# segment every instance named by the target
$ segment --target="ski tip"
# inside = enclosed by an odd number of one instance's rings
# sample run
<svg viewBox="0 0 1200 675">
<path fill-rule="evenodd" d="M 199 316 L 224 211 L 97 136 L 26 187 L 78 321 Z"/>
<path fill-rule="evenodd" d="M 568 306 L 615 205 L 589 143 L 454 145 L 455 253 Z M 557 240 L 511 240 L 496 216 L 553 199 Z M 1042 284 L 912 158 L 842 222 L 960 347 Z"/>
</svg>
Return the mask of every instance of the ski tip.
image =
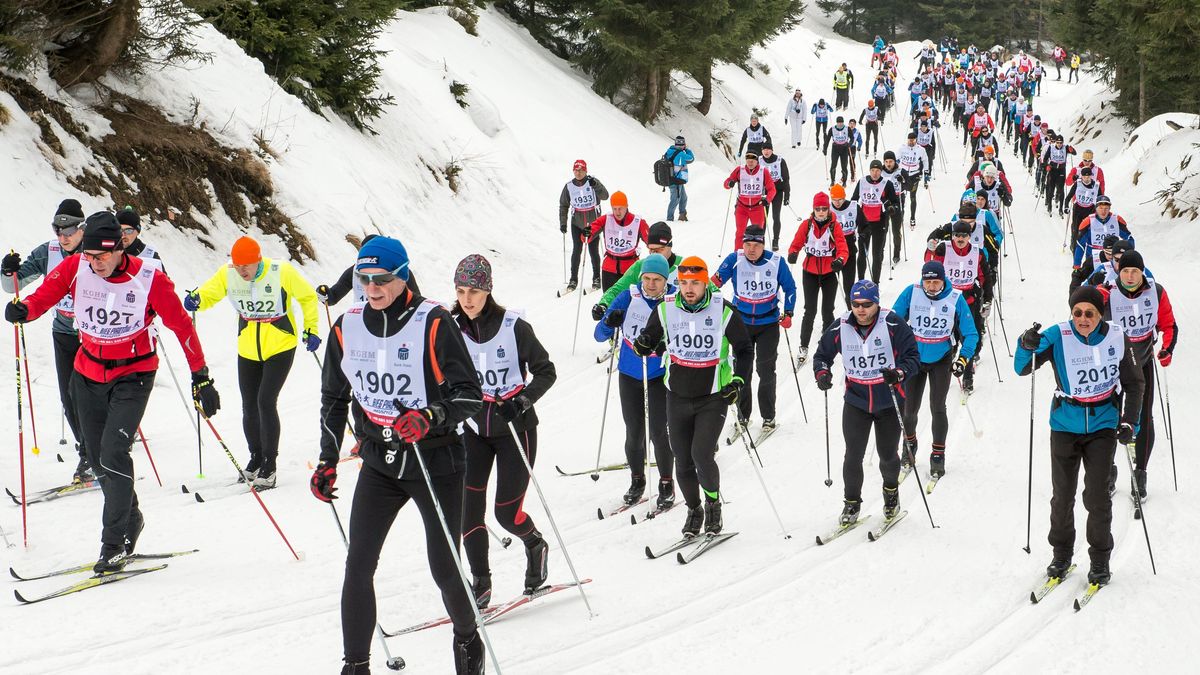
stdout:
<svg viewBox="0 0 1200 675">
<path fill-rule="evenodd" d="M 824 545 L 824 543 L 819 535 L 815 537 L 815 541 L 816 545 Z"/>
<path fill-rule="evenodd" d="M 1078 612 L 1082 609 L 1082 605 L 1078 599 L 1077 598 L 1074 602 L 1073 607 L 1074 605 L 1074 611 Z"/>
<path fill-rule="evenodd" d="M 638 522 L 636 516 L 637 515 L 630 514 L 630 519 L 631 525 L 636 525 Z"/>
<path fill-rule="evenodd" d="M 682 565 L 688 564 L 687 563 L 687 561 L 681 552 L 676 554 L 677 562 Z"/>
<path fill-rule="evenodd" d="M 30 604 L 30 601 L 25 598 L 20 594 L 18 590 L 14 589 L 14 595 L 17 601 L 23 604 Z"/>
<path fill-rule="evenodd" d="M 181 493 L 185 494 L 189 494 L 189 491 L 186 485 L 187 484 L 181 484 Z"/>
<path fill-rule="evenodd" d="M 194 493 L 194 497 L 196 502 L 199 503 L 204 503 L 204 499 L 201 497 L 200 493 Z"/>
<path fill-rule="evenodd" d="M 15 570 L 11 567 L 9 569 L 10 574 L 14 579 L 19 580 L 24 580 L 21 576 L 17 574 Z"/>
<path fill-rule="evenodd" d="M 598 507 L 596 512 L 599 520 L 603 520 L 605 518 L 602 507 Z"/>
<path fill-rule="evenodd" d="M 873 542 L 877 540 L 873 531 L 868 531 L 868 539 Z"/>
<path fill-rule="evenodd" d="M 1030 594 L 1030 598 L 1031 604 L 1036 604 L 1038 603 L 1038 599 L 1036 595 L 1036 592 L 1031 592 Z"/>
</svg>

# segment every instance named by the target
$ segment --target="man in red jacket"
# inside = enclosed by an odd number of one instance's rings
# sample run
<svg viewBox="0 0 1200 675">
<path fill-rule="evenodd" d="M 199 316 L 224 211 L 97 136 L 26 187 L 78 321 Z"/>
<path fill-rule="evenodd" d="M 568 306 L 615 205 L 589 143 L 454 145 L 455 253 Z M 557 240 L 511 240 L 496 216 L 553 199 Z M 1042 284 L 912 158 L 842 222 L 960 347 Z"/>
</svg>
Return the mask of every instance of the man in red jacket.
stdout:
<svg viewBox="0 0 1200 675">
<path fill-rule="evenodd" d="M 610 214 L 600 216 L 589 225 L 586 235 L 589 241 L 602 231 L 605 253 L 601 269 L 601 285 L 603 290 L 607 290 L 617 282 L 622 276 L 639 258 L 637 248 L 639 240 L 648 244 L 648 226 L 644 220 L 629 211 L 627 197 L 622 191 L 613 192 L 609 201 L 611 210 Z"/>
<path fill-rule="evenodd" d="M 98 575 L 122 570 L 133 552 L 144 523 L 134 486 L 134 466 L 129 451 L 146 407 L 158 366 L 151 326 L 156 316 L 177 336 L 192 373 L 194 401 L 207 417 L 219 411 L 219 397 L 208 374 L 198 336 L 167 275 L 138 257 L 124 254 L 119 225 L 113 213 L 100 212 L 88 217 L 78 255 L 67 257 L 24 302 L 14 301 L 5 307 L 5 319 L 16 324 L 39 318 L 69 292 L 75 300 L 76 323 L 82 343 L 75 358 L 70 388 L 90 461 L 99 479 L 104 497 L 102 543 L 99 560 L 93 568 Z"/>
<path fill-rule="evenodd" d="M 799 252 L 803 249 L 806 255 L 803 263 L 802 282 L 804 297 L 804 313 L 802 318 L 800 344 L 797 357 L 798 363 L 803 364 L 807 359 L 817 308 L 817 295 L 821 293 L 822 334 L 833 324 L 835 303 L 838 296 L 838 275 L 849 260 L 848 246 L 840 223 L 830 212 L 830 196 L 822 192 L 814 195 L 812 215 L 802 222 L 788 251 L 788 262 L 794 264 L 797 260 Z"/>
<path fill-rule="evenodd" d="M 735 209 L 735 237 L 733 243 L 733 251 L 741 249 L 743 236 L 748 221 L 765 228 L 765 206 L 775 200 L 776 188 L 770 172 L 760 167 L 756 153 L 748 151 L 745 154 L 745 164 L 734 169 L 724 183 L 726 189 L 737 187 L 737 205 Z"/>
</svg>

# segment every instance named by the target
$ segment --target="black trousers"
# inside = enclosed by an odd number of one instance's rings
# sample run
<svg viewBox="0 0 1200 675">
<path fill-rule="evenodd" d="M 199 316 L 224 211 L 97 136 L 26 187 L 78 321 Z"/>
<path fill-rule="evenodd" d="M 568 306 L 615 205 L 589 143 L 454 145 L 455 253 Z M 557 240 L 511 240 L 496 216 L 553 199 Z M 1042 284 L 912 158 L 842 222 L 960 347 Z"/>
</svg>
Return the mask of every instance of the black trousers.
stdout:
<svg viewBox="0 0 1200 675">
<path fill-rule="evenodd" d="M 256 468 L 264 461 L 274 462 L 278 455 L 281 424 L 277 406 L 278 398 L 292 366 L 296 349 L 290 349 L 260 362 L 238 356 L 238 371 L 239 385 L 242 401 L 243 429 L 251 455 L 251 467 Z"/>
<path fill-rule="evenodd" d="M 885 252 L 887 235 L 890 216 L 885 212 L 880 221 L 869 222 L 862 227 L 858 234 L 862 236 L 859 240 L 858 261 L 859 278 L 865 278 L 868 270 L 868 255 L 870 259 L 869 267 L 871 279 L 878 285 L 881 276 L 882 264 Z"/>
<path fill-rule="evenodd" d="M 1070 246 L 1067 251 L 1072 255 L 1077 245 L 1080 225 L 1083 220 L 1095 212 L 1095 207 L 1082 207 L 1076 204 L 1072 205 L 1071 221 L 1068 227 L 1070 235 Z"/>
<path fill-rule="evenodd" d="M 778 322 L 760 325 L 745 325 L 755 352 L 755 368 L 758 378 L 758 388 L 759 410 L 764 420 L 774 419 L 776 414 L 776 389 L 777 385 L 776 366 L 780 336 L 780 328 Z M 742 419 L 749 420 L 753 409 L 753 374 L 748 375 L 738 402 L 739 411 Z"/>
<path fill-rule="evenodd" d="M 839 161 L 841 165 L 841 181 L 844 185 L 847 181 L 849 154 L 849 144 L 841 145 L 835 143 L 831 145 L 831 150 L 829 163 L 830 179 L 831 184 L 835 182 L 835 174 Z"/>
<path fill-rule="evenodd" d="M 1145 385 L 1139 429 L 1135 444 L 1136 453 L 1135 458 L 1135 468 L 1145 471 L 1155 440 L 1155 430 L 1153 413 L 1155 400 L 1155 368 L 1152 355 L 1142 366 Z"/>
<path fill-rule="evenodd" d="M 472 574 L 476 576 L 490 576 L 489 555 L 490 538 L 484 521 L 487 504 L 487 489 L 494 462 L 496 468 L 495 517 L 503 528 L 526 543 L 535 543 L 540 537 L 532 518 L 522 509 L 530 478 L 520 454 L 521 450 L 505 426 L 505 434 L 494 437 L 481 437 L 468 428 L 464 434 L 466 461 L 462 513 L 462 532 L 463 544 Z M 537 452 L 537 430 L 533 428 L 519 432 L 521 446 L 527 450 L 531 466 L 535 464 Z"/>
<path fill-rule="evenodd" d="M 907 440 L 916 446 L 916 431 L 922 399 L 927 381 L 930 389 L 929 399 L 932 423 L 932 449 L 936 451 L 944 451 L 948 428 L 948 421 L 946 401 L 951 380 L 951 365 L 956 353 L 952 350 L 940 361 L 932 363 L 921 363 L 919 370 L 908 379 L 905 385 L 905 396 L 904 427 L 909 435 Z"/>
<path fill-rule="evenodd" d="M 849 88 L 835 88 L 835 109 L 843 109 L 849 106 Z"/>
<path fill-rule="evenodd" d="M 433 494 L 423 480 L 402 480 L 387 476 L 364 463 L 360 472 L 352 504 L 349 525 L 349 544 L 341 601 L 342 627 L 345 659 L 356 662 L 369 660 L 370 645 L 376 622 L 376 604 L 374 578 L 383 544 L 400 509 L 411 500 L 415 503 L 424 526 L 425 544 L 430 570 L 453 624 L 455 637 L 467 639 L 476 632 L 472 599 L 463 587 L 452 553 L 447 544 L 433 500 L 435 495 L 444 512 L 454 544 L 458 548 L 462 520 L 463 473 L 432 477 Z"/>
<path fill-rule="evenodd" d="M 1108 492 L 1108 480 L 1116 449 L 1115 429 L 1106 429 L 1084 435 L 1056 431 L 1051 431 L 1051 473 L 1053 490 L 1048 541 L 1053 548 L 1055 558 L 1072 558 L 1075 540 L 1074 509 L 1079 469 L 1082 462 L 1084 472 L 1083 503 L 1088 512 L 1086 530 L 1090 558 L 1094 562 L 1108 562 L 1114 544 L 1111 532 L 1112 502 Z"/>
<path fill-rule="evenodd" d="M 86 458 L 86 443 L 81 430 L 78 413 L 74 404 L 70 386 L 74 371 L 74 361 L 80 345 L 79 335 L 52 331 L 55 365 L 61 405 L 68 425 L 77 443 L 77 452 L 81 458 Z"/>
<path fill-rule="evenodd" d="M 879 122 L 868 122 L 865 125 L 865 137 L 864 152 L 871 152 L 877 155 L 879 140 Z M 872 138 L 874 138 L 874 146 L 871 145 Z"/>
<path fill-rule="evenodd" d="M 589 223 L 586 219 L 577 215 L 572 218 L 572 224 L 568 234 L 572 242 L 572 251 L 570 265 L 570 280 L 577 283 L 581 269 L 581 259 L 583 248 L 582 238 L 587 233 L 581 228 Z M 599 252 L 600 238 L 596 237 L 587 242 L 588 253 L 591 261 L 592 279 L 597 281 L 600 277 L 601 265 Z M 598 213 L 594 210 L 586 213 L 594 215 Z"/>
<path fill-rule="evenodd" d="M 857 270 L 858 264 L 858 255 L 857 238 L 856 234 L 846 234 L 845 236 L 848 252 L 848 257 L 846 263 L 841 271 L 843 295 L 847 309 L 850 309 L 850 293 L 853 283 L 861 277 L 862 270 Z M 859 276 L 855 276 L 857 271 Z"/>
<path fill-rule="evenodd" d="M 821 300 L 822 336 L 832 323 L 834 318 L 834 306 L 837 300 L 839 279 L 837 273 L 817 274 L 804 270 L 802 274 L 802 286 L 804 297 L 804 311 L 801 324 L 801 332 L 800 341 L 802 346 L 808 347 L 812 335 L 817 309 L 818 294 L 822 295 Z"/>
<path fill-rule="evenodd" d="M 618 375 L 618 386 L 622 415 L 626 430 L 624 450 L 633 477 L 644 477 L 646 458 L 645 440 L 647 411 L 643 406 L 643 394 L 642 379 L 623 375 Z M 666 390 L 662 375 L 647 382 L 646 401 L 648 408 L 650 442 L 652 443 L 659 476 L 661 480 L 672 481 L 674 461 L 668 437 L 666 406 Z"/>
<path fill-rule="evenodd" d="M 99 480 L 104 497 L 101 542 L 113 546 L 123 545 L 129 525 L 142 521 L 134 486 L 135 474 L 130 452 L 153 387 L 155 372 L 145 372 L 126 375 L 105 383 L 95 382 L 75 372 L 72 376 L 70 386 L 86 448 L 88 460 Z"/>
<path fill-rule="evenodd" d="M 781 227 L 781 211 L 783 204 L 783 194 L 782 190 L 777 190 L 775 198 L 770 202 L 768 210 L 769 214 L 772 218 L 772 249 L 778 249 Z"/>
<path fill-rule="evenodd" d="M 822 145 L 823 139 L 828 127 L 828 119 L 824 120 L 819 120 L 814 117 L 814 124 L 816 136 L 816 142 L 819 149 Z"/>
<path fill-rule="evenodd" d="M 876 448 L 880 462 L 879 466 L 884 488 L 897 488 L 900 468 L 900 459 L 898 453 L 901 430 L 895 409 L 890 407 L 871 413 L 846 402 L 843 406 L 842 426 L 846 449 L 843 467 L 844 497 L 848 500 L 861 501 L 864 478 L 863 465 L 868 438 L 873 427 L 875 432 Z"/>
<path fill-rule="evenodd" d="M 668 391 L 667 400 L 667 409 L 670 444 L 675 457 L 677 481 L 688 508 L 700 507 L 700 489 L 704 490 L 708 501 L 719 500 L 720 474 L 715 458 L 720 432 L 723 427 L 728 408 L 721 396 L 715 393 L 694 398 L 682 397 Z"/>
</svg>

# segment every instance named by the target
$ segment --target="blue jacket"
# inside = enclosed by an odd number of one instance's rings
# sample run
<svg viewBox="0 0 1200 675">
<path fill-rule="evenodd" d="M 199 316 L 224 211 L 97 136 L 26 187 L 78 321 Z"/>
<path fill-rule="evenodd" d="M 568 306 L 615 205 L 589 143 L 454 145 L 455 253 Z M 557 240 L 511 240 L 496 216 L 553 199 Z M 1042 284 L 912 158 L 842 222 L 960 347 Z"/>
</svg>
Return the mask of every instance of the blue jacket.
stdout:
<svg viewBox="0 0 1200 675">
<path fill-rule="evenodd" d="M 920 355 L 915 338 L 908 324 L 894 312 L 881 307 L 876 320 L 886 320 L 892 344 L 895 366 L 905 372 L 906 380 L 920 369 Z M 869 412 L 875 412 L 895 407 L 886 383 L 867 385 L 846 380 L 844 399 L 846 403 Z M 838 320 L 822 335 L 813 359 L 814 374 L 827 370 L 832 371 L 833 359 L 841 353 L 840 332 L 843 321 L 855 322 L 854 316 L 850 314 Z M 905 398 L 903 383 L 897 387 L 897 398 L 903 406 Z"/>
<path fill-rule="evenodd" d="M 964 295 L 960 295 L 955 306 L 955 324 L 960 344 L 959 355 L 969 360 L 977 353 L 979 337 L 970 308 Z M 943 342 L 931 343 L 916 341 L 922 364 L 937 363 L 954 351 L 954 340 L 948 340 Z M 899 316 L 908 322 L 912 295 L 915 291 L 915 284 L 904 287 L 891 309 Z M 954 289 L 943 277 L 944 289 L 936 298 L 940 300 L 951 294 Z"/>
<path fill-rule="evenodd" d="M 873 51 L 876 53 L 881 53 L 884 49 L 886 45 L 882 38 L 877 38 L 873 44 Z"/>
<path fill-rule="evenodd" d="M 1091 255 L 1091 248 L 1090 244 L 1091 238 L 1090 227 L 1090 226 L 1080 228 L 1073 262 L 1075 268 L 1079 268 L 1082 264 L 1083 258 Z M 1131 244 L 1135 244 L 1135 240 L 1123 218 L 1114 213 L 1110 213 L 1109 217 L 1117 220 L 1118 226 L 1118 236 L 1122 239 L 1128 240 Z"/>
<path fill-rule="evenodd" d="M 740 300 L 735 293 L 730 302 L 738 311 L 744 323 L 749 326 L 770 324 L 779 321 L 778 294 L 775 303 L 756 305 Z M 779 262 L 778 284 L 779 292 L 783 297 L 785 314 L 793 314 L 796 302 L 796 286 L 787 261 L 781 258 Z M 736 264 L 739 252 L 736 251 L 727 255 L 717 270 L 714 281 L 718 286 L 722 286 L 731 281 L 735 290 L 737 286 Z M 763 255 L 751 265 L 762 266 L 777 255 L 774 251 L 764 251 Z"/>
<path fill-rule="evenodd" d="M 828 122 L 832 109 L 827 103 L 823 108 L 820 104 L 814 104 L 810 112 L 819 121 Z"/>
<path fill-rule="evenodd" d="M 679 151 L 673 144 L 664 152 L 664 157 L 673 163 L 673 173 L 675 178 L 683 183 L 688 182 L 689 174 L 687 165 L 694 161 L 694 152 L 690 149 L 686 149 Z"/>
<path fill-rule="evenodd" d="M 618 370 L 621 374 L 642 380 L 642 359 L 633 352 L 630 342 L 637 337 L 623 335 L 618 360 Z M 630 291 L 626 289 L 617 295 L 595 328 L 594 337 L 597 342 L 607 341 L 614 334 L 615 329 L 606 325 L 604 319 L 615 310 L 627 311 L 631 301 Z M 647 378 L 652 379 L 663 377 L 665 370 L 662 359 L 653 357 L 647 359 Z M 645 298 L 653 313 L 662 300 Z M 676 293 L 676 286 L 667 284 L 664 297 Z M 640 280 L 636 285 L 640 291 L 642 286 Z"/>
<path fill-rule="evenodd" d="M 1126 421 L 1136 428 L 1140 419 L 1141 407 L 1145 382 L 1141 367 L 1134 362 L 1133 351 L 1126 337 L 1124 354 L 1120 364 L 1120 382 L 1124 400 L 1124 413 L 1121 409 L 1121 395 L 1114 395 L 1107 401 L 1091 405 L 1079 403 L 1065 396 L 1055 395 L 1051 404 L 1050 423 L 1051 430 L 1084 435 L 1107 429 L 1115 429 L 1122 421 Z M 1064 391 L 1063 382 L 1068 381 L 1061 332 L 1056 324 L 1041 332 L 1039 347 L 1033 353 L 1018 344 L 1014 359 L 1014 367 L 1019 376 L 1029 375 L 1034 368 L 1053 360 L 1055 380 L 1058 391 Z M 1090 345 L 1100 344 L 1112 326 L 1107 322 L 1103 322 L 1085 340 L 1072 325 L 1071 329 L 1072 337 Z M 1036 367 L 1033 361 L 1036 352 Z"/>
</svg>

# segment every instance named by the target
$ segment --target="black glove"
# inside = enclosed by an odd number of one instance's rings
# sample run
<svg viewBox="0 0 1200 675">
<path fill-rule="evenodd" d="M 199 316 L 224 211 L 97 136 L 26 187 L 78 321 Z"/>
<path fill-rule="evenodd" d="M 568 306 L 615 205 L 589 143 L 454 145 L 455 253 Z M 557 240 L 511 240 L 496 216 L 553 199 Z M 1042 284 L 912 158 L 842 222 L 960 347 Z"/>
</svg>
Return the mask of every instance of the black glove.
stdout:
<svg viewBox="0 0 1200 675">
<path fill-rule="evenodd" d="M 761 206 L 765 208 L 769 208 L 770 202 L 764 197 L 759 200 L 761 201 L 760 202 Z"/>
<path fill-rule="evenodd" d="M 968 361 L 965 357 L 959 356 L 953 363 L 951 369 L 954 377 L 960 377 L 965 373 Z"/>
<path fill-rule="evenodd" d="M 796 264 L 798 257 L 798 252 L 789 252 L 787 256 L 787 262 L 790 264 Z"/>
<path fill-rule="evenodd" d="M 726 189 L 731 188 L 737 183 L 733 180 L 727 180 L 724 185 L 725 185 Z"/>
<path fill-rule="evenodd" d="M 522 395 L 518 396 L 508 401 L 497 401 L 496 412 L 507 423 L 511 423 L 518 417 L 531 407 L 531 403 L 528 398 Z"/>
<path fill-rule="evenodd" d="M 328 285 L 321 284 L 316 287 L 315 290 L 319 301 L 323 304 L 329 305 L 328 297 L 329 289 Z"/>
<path fill-rule="evenodd" d="M 1019 342 L 1021 347 L 1029 351 L 1033 351 L 1037 349 L 1040 344 L 1041 339 L 1040 330 L 1040 324 L 1035 323 L 1032 327 L 1026 330 L 1021 336 Z"/>
<path fill-rule="evenodd" d="M 786 206 L 790 204 L 790 192 L 786 193 L 784 193 L 782 204 Z"/>
<path fill-rule="evenodd" d="M 734 376 L 731 381 L 720 390 L 720 395 L 727 405 L 731 406 L 737 403 L 744 381 L 740 376 Z"/>
<path fill-rule="evenodd" d="M 560 224 L 560 232 L 564 234 L 567 232 L 567 226 L 565 223 L 561 223 L 563 224 Z"/>
<path fill-rule="evenodd" d="M 212 417 L 220 410 L 220 400 L 219 395 L 214 386 L 213 380 L 209 376 L 207 367 L 203 367 L 192 374 L 192 390 L 194 403 L 202 412 L 205 417 Z"/>
<path fill-rule="evenodd" d="M 1117 430 L 1117 440 L 1122 444 L 1128 444 L 1133 443 L 1135 439 L 1135 435 L 1133 426 L 1126 422 L 1121 422 Z"/>
<path fill-rule="evenodd" d="M 336 465 L 323 462 L 321 462 L 316 468 L 310 481 L 310 487 L 313 494 L 317 499 L 328 503 L 337 498 L 335 495 L 336 489 L 334 486 L 337 478 Z"/>
<path fill-rule="evenodd" d="M 15 299 L 5 306 L 5 319 L 11 323 L 17 324 L 26 322 L 28 315 L 28 309 L 25 303 Z"/>
<path fill-rule="evenodd" d="M 605 325 L 612 328 L 616 328 L 622 325 L 625 317 L 625 311 L 620 309 L 615 309 L 610 312 L 607 315 L 604 319 Z"/>
<path fill-rule="evenodd" d="M 640 357 L 648 357 L 653 355 L 656 351 L 657 345 L 652 345 L 644 336 L 644 334 L 640 334 L 634 341 L 632 347 L 635 354 Z"/>
<path fill-rule="evenodd" d="M 815 376 L 818 389 L 824 391 L 831 389 L 833 381 L 831 371 L 824 369 L 817 372 Z"/>
<path fill-rule="evenodd" d="M 840 272 L 843 269 L 844 265 L 843 261 L 839 258 L 834 258 L 831 264 L 831 268 L 834 273 Z"/>
<path fill-rule="evenodd" d="M 905 375 L 902 369 L 898 368 L 883 368 L 880 372 L 882 378 L 887 385 L 896 385 L 901 383 L 904 379 Z"/>
<path fill-rule="evenodd" d="M 603 317 L 607 307 L 601 303 L 596 303 L 591 309 L 591 316 L 594 321 L 599 321 Z"/>
<path fill-rule="evenodd" d="M 1012 197 L 1007 195 L 1006 195 L 1002 197 L 1002 201 L 1003 205 L 1007 207 L 1012 205 Z"/>
<path fill-rule="evenodd" d="M 10 276 L 16 274 L 19 270 L 21 262 L 21 258 L 19 254 L 15 252 L 11 252 L 5 255 L 0 263 L 0 273 L 4 276 Z"/>
</svg>

